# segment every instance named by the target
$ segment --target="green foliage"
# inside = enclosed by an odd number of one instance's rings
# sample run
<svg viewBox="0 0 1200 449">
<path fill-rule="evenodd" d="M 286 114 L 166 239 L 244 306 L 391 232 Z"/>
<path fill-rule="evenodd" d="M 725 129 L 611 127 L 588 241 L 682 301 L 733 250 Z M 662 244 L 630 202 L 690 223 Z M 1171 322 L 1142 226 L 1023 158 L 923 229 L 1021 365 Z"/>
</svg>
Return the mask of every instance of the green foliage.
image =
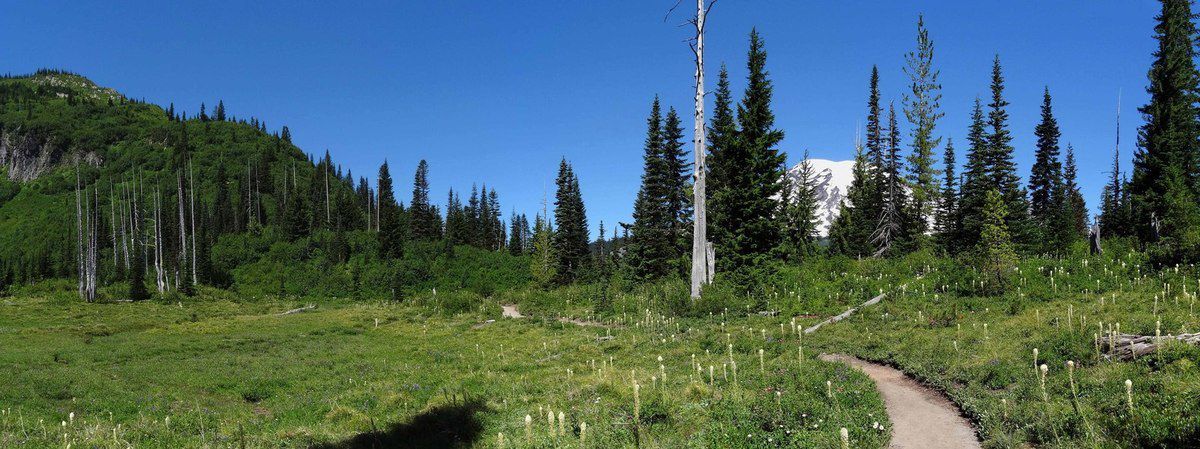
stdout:
<svg viewBox="0 0 1200 449">
<path fill-rule="evenodd" d="M 1012 269 L 1015 265 L 1016 255 L 1005 219 L 1008 215 L 1004 201 L 999 191 L 993 190 L 987 194 L 983 211 L 984 215 L 979 243 L 975 249 L 974 264 L 981 274 L 981 293 L 991 295 L 1003 293 L 1009 286 Z"/>
</svg>

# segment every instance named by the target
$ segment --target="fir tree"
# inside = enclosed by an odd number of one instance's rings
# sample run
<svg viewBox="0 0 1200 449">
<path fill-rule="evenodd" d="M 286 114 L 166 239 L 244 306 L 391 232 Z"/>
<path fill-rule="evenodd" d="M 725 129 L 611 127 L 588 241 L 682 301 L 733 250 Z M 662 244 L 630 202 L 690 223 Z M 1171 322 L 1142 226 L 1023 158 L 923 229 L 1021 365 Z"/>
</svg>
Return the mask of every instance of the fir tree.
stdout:
<svg viewBox="0 0 1200 449">
<path fill-rule="evenodd" d="M 866 208 L 862 206 L 869 202 L 871 193 L 871 183 L 869 163 L 861 145 L 856 144 L 856 150 L 852 181 L 846 196 L 839 205 L 839 214 L 829 228 L 830 253 L 858 257 L 870 254 L 869 239 L 874 221 L 866 216 Z"/>
<path fill-rule="evenodd" d="M 1031 217 L 1039 229 L 1047 229 L 1053 220 L 1059 206 L 1054 195 L 1062 183 L 1062 168 L 1059 159 L 1059 143 L 1060 132 L 1051 108 L 1051 97 L 1047 87 L 1044 92 L 1041 110 L 1041 122 L 1036 126 L 1037 146 L 1034 162 L 1029 179 L 1030 209 Z"/>
<path fill-rule="evenodd" d="M 1063 166 L 1063 179 L 1053 196 L 1054 201 L 1051 220 L 1048 228 L 1055 237 L 1054 241 L 1059 251 L 1067 251 L 1074 243 L 1083 239 L 1087 234 L 1087 225 L 1088 221 L 1086 204 L 1077 183 L 1077 170 L 1073 147 L 1068 145 Z"/>
<path fill-rule="evenodd" d="M 380 167 L 377 181 L 378 209 L 378 226 L 379 230 L 378 237 L 381 257 L 388 258 L 400 258 L 403 253 L 404 232 L 401 221 L 401 208 L 397 203 L 394 196 L 392 179 L 389 172 L 387 160 Z"/>
<path fill-rule="evenodd" d="M 585 208 L 583 203 L 578 179 L 571 166 L 564 158 L 561 162 L 556 183 L 557 187 L 555 205 L 555 225 L 557 229 L 554 233 L 553 248 L 556 264 L 555 270 L 557 283 L 566 284 L 576 281 L 582 273 L 589 256 L 589 242 Z"/>
<path fill-rule="evenodd" d="M 788 176 L 785 181 L 781 204 L 781 214 L 784 218 L 783 240 L 782 253 L 785 259 L 796 262 L 804 261 L 815 252 L 818 235 L 817 224 L 817 200 L 815 188 L 815 175 L 806 150 L 799 172 L 795 178 Z"/>
<path fill-rule="evenodd" d="M 664 153 L 663 127 L 659 101 L 657 96 L 652 103 L 650 115 L 647 120 L 647 134 L 644 144 L 642 183 L 635 200 L 633 215 L 632 235 L 629 250 L 628 265 L 636 279 L 651 279 L 661 277 L 669 272 L 669 262 L 674 254 L 674 242 L 671 235 L 674 225 L 674 218 L 668 204 L 670 177 L 670 168 Z"/>
<path fill-rule="evenodd" d="M 731 240 L 730 231 L 725 225 L 731 219 L 724 214 L 733 208 L 730 186 L 734 185 L 732 178 L 737 175 L 740 168 L 734 163 L 743 159 L 736 144 L 737 127 L 732 107 L 733 102 L 726 67 L 722 65 L 718 78 L 714 99 L 713 117 L 708 132 L 708 156 L 706 160 L 708 168 L 706 192 L 708 209 L 709 236 L 718 250 L 724 251 L 727 242 Z"/>
<path fill-rule="evenodd" d="M 912 126 L 912 152 L 908 158 L 909 175 L 907 180 L 912 187 L 912 235 L 923 238 L 929 219 L 934 216 L 939 196 L 936 178 L 939 172 L 933 166 L 934 151 L 942 139 L 934 134 L 937 121 L 945 114 L 940 112 L 941 86 L 938 82 L 939 71 L 933 68 L 934 46 L 924 25 L 923 16 L 919 16 L 917 28 L 917 51 L 906 54 L 907 66 L 904 71 L 909 75 L 911 96 L 904 96 L 904 114 Z"/>
<path fill-rule="evenodd" d="M 956 249 L 956 244 L 961 225 L 958 206 L 959 194 L 957 185 L 955 152 L 952 139 L 947 139 L 943 160 L 943 181 L 937 205 L 937 210 L 935 216 L 935 236 L 938 245 L 944 253 L 953 253 Z"/>
<path fill-rule="evenodd" d="M 226 121 L 226 114 L 225 105 L 223 104 L 223 100 L 219 100 L 219 102 L 215 110 L 215 121 Z"/>
<path fill-rule="evenodd" d="M 987 192 L 992 189 L 987 162 L 987 147 L 984 117 L 980 100 L 975 98 L 967 139 L 968 143 L 967 159 L 964 168 L 964 178 L 961 187 L 959 216 L 962 222 L 962 229 L 957 242 L 962 250 L 972 248 L 977 244 L 982 228 L 982 214 Z"/>
<path fill-rule="evenodd" d="M 726 255 L 717 258 L 718 272 L 730 272 L 746 274 L 745 270 L 761 265 L 781 242 L 781 226 L 777 223 L 778 197 L 782 190 L 785 156 L 776 147 L 783 137 L 783 132 L 774 128 L 774 115 L 771 109 L 772 85 L 765 67 L 766 57 L 762 39 L 756 31 L 751 31 L 747 65 L 748 73 L 746 91 L 737 109 L 738 128 L 734 145 L 736 149 L 724 163 L 737 169 L 722 184 L 719 199 L 713 206 L 721 208 L 720 215 L 726 241 L 718 242 L 717 254 Z"/>
<path fill-rule="evenodd" d="M 410 218 L 409 223 L 409 234 L 414 240 L 432 241 L 440 238 L 441 234 L 440 218 L 429 201 L 428 168 L 427 162 L 422 159 L 418 164 L 414 177 L 412 197 L 409 207 Z"/>
<path fill-rule="evenodd" d="M 995 56 L 993 65 L 991 90 L 993 99 L 989 105 L 986 161 L 988 174 L 990 178 L 988 186 L 999 191 L 1005 201 L 1006 221 L 1007 229 L 1014 241 L 1020 244 L 1030 243 L 1027 238 L 1030 231 L 1028 220 L 1028 202 L 1024 191 L 1021 187 L 1013 157 L 1012 137 L 1008 127 L 1008 114 L 1006 108 L 1009 103 L 1003 98 L 1004 82 L 999 57 Z"/>
<path fill-rule="evenodd" d="M 883 200 L 875 229 L 871 236 L 875 257 L 895 253 L 895 248 L 908 242 L 908 221 L 906 217 L 907 203 L 904 192 L 906 188 L 901 173 L 901 164 L 899 152 L 900 136 L 894 106 L 889 104 L 886 148 L 883 169 L 877 182 L 882 185 Z"/>
<path fill-rule="evenodd" d="M 991 189 L 985 195 L 984 206 L 982 210 L 980 239 L 976 247 L 976 267 L 980 272 L 982 279 L 983 294 L 1000 294 L 1007 288 L 1012 269 L 1016 262 L 1016 255 L 1007 226 L 1007 218 L 1010 214 L 1006 210 L 1006 203 L 1001 193 L 995 189 Z"/>
<path fill-rule="evenodd" d="M 1099 219 L 1102 235 L 1106 237 L 1123 236 L 1129 235 L 1125 213 L 1126 205 L 1123 200 L 1125 196 L 1124 183 L 1121 176 L 1119 147 L 1114 153 L 1113 161 L 1109 181 L 1105 186 L 1102 192 L 1101 207 L 1101 214 Z"/>
<path fill-rule="evenodd" d="M 1187 262 L 1195 260 L 1200 253 L 1200 212 L 1197 205 L 1197 159 L 1200 155 L 1200 126 L 1197 122 L 1200 79 L 1195 63 L 1195 44 L 1197 37 L 1190 0 L 1163 0 L 1161 13 L 1156 19 L 1155 35 L 1158 45 L 1148 77 L 1150 102 L 1139 110 L 1147 121 L 1139 130 L 1137 151 L 1134 156 L 1133 173 L 1129 189 L 1137 234 L 1145 240 L 1156 243 L 1153 256 L 1158 263 Z"/>
<path fill-rule="evenodd" d="M 669 235 L 673 245 L 671 253 L 672 257 L 679 258 L 690 248 L 691 218 L 692 214 L 690 189 L 691 165 L 688 163 L 684 140 L 684 132 L 678 115 L 673 107 L 667 111 L 662 130 L 662 156 L 665 168 L 665 202 L 670 222 Z"/>
<path fill-rule="evenodd" d="M 535 216 L 535 224 L 533 230 L 532 244 L 530 261 L 532 277 L 541 287 L 548 287 L 556 277 L 557 259 L 554 249 L 554 232 L 551 225 L 547 221 L 542 213 Z"/>
<path fill-rule="evenodd" d="M 129 299 L 133 301 L 141 301 L 149 299 L 150 295 L 145 283 L 145 278 L 146 264 L 144 254 L 145 247 L 142 243 L 141 228 L 140 220 L 135 220 L 132 231 L 132 237 L 131 248 L 132 255 L 128 272 L 129 292 Z M 139 217 L 140 213 L 135 211 L 134 216 Z"/>
</svg>

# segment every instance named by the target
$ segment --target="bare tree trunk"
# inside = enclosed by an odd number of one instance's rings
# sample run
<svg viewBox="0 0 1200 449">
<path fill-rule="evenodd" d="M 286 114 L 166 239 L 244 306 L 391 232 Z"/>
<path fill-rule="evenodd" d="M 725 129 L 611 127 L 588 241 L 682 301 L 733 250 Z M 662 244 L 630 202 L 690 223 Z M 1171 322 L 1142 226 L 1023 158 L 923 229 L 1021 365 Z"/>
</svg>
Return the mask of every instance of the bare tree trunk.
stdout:
<svg viewBox="0 0 1200 449">
<path fill-rule="evenodd" d="M 113 266 L 115 271 L 119 264 L 119 249 L 118 244 L 116 204 L 115 189 L 110 182 L 110 221 L 112 249 L 114 265 Z"/>
<path fill-rule="evenodd" d="M 707 12 L 716 1 L 712 0 L 706 7 L 703 0 L 697 0 L 696 16 L 692 21 L 695 27 L 696 33 L 693 47 L 695 66 L 695 96 L 694 131 L 695 181 L 693 191 L 694 210 L 691 278 L 691 298 L 696 299 L 701 297 L 702 286 L 711 282 L 715 265 L 714 254 L 711 243 L 707 239 L 706 186 L 706 136 L 704 110 L 704 31 Z"/>
<path fill-rule="evenodd" d="M 192 169 L 192 163 L 190 159 L 188 162 L 189 178 L 189 203 L 190 213 L 191 235 L 191 255 L 192 281 L 193 285 L 198 284 L 198 272 L 196 262 L 196 235 L 195 212 L 195 194 L 194 173 Z"/>
<path fill-rule="evenodd" d="M 78 292 L 81 298 L 85 298 L 85 279 L 84 252 L 83 237 L 84 239 L 83 226 L 83 219 L 81 183 L 78 161 L 76 161 L 76 182 L 77 180 L 75 200 L 76 198 L 77 238 L 77 272 L 79 277 L 78 282 Z"/>
<path fill-rule="evenodd" d="M 155 257 L 156 283 L 157 289 L 160 294 L 166 291 L 168 285 L 163 260 L 164 255 L 162 251 L 162 228 L 161 223 L 162 219 L 161 206 L 161 188 L 156 185 L 154 196 L 154 225 Z"/>
<path fill-rule="evenodd" d="M 188 249 L 187 223 L 185 214 L 183 180 L 182 172 L 177 174 L 177 199 L 179 223 L 178 222 L 180 243 L 178 262 L 178 267 L 183 265 L 189 260 Z M 187 273 L 177 273 L 176 282 L 176 287 L 179 288 L 180 279 L 182 275 Z"/>
</svg>

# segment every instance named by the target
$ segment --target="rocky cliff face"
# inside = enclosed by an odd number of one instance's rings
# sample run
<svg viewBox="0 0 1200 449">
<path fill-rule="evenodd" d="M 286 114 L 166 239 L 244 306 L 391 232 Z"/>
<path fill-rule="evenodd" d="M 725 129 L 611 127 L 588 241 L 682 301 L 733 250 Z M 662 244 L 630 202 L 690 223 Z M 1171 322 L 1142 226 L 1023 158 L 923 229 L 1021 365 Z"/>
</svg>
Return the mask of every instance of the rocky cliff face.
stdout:
<svg viewBox="0 0 1200 449">
<path fill-rule="evenodd" d="M 11 181 L 24 182 L 34 180 L 63 163 L 73 160 L 52 138 L 42 138 L 18 130 L 0 132 L 0 167 L 7 168 L 7 176 Z M 98 166 L 102 162 L 97 154 L 89 151 L 80 155 L 82 163 Z"/>
</svg>

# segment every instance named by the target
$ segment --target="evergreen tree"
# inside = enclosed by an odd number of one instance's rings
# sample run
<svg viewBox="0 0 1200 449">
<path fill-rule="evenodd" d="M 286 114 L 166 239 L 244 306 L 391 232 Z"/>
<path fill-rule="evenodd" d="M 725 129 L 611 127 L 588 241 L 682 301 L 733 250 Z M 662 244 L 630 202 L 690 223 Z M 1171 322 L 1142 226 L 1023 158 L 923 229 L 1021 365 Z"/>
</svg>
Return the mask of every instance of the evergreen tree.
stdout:
<svg viewBox="0 0 1200 449">
<path fill-rule="evenodd" d="M 1051 97 L 1046 87 L 1041 108 L 1041 122 L 1036 126 L 1037 146 L 1034 162 L 1029 179 L 1030 209 L 1031 217 L 1039 229 L 1048 229 L 1058 211 L 1059 206 L 1054 195 L 1062 183 L 1062 168 L 1059 159 L 1059 142 L 1060 132 L 1051 108 Z"/>
<path fill-rule="evenodd" d="M 677 259 L 690 250 L 691 219 L 692 215 L 690 187 L 691 167 L 687 160 L 687 154 L 684 141 L 684 132 L 678 115 L 673 107 L 667 111 L 662 130 L 662 156 L 665 168 L 665 202 L 670 222 L 669 235 L 673 245 L 671 255 Z"/>
<path fill-rule="evenodd" d="M 712 218 L 721 217 L 724 241 L 718 241 L 716 252 L 725 256 L 717 258 L 718 271 L 745 275 L 745 270 L 758 266 L 779 246 L 782 236 L 776 213 L 778 209 L 777 199 L 782 191 L 785 157 L 776 147 L 783 137 L 783 132 L 774 128 L 774 115 L 771 109 L 772 85 L 765 67 L 766 55 L 761 38 L 756 30 L 751 32 L 747 66 L 748 72 L 746 91 L 737 109 L 738 130 L 733 145 L 736 149 L 722 162 L 737 170 L 723 181 L 720 192 L 716 192 L 713 207 L 722 210 Z"/>
<path fill-rule="evenodd" d="M 906 215 L 907 203 L 904 192 L 907 187 L 901 175 L 901 162 L 899 153 L 900 135 L 894 105 L 889 105 L 886 150 L 883 169 L 877 182 L 882 185 L 883 200 L 875 229 L 871 235 L 875 256 L 892 254 L 909 240 L 908 229 L 909 225 Z"/>
<path fill-rule="evenodd" d="M 1103 189 L 1101 203 L 1101 214 L 1099 218 L 1102 236 L 1113 237 L 1130 235 L 1127 226 L 1127 218 L 1124 212 L 1127 206 L 1124 202 L 1124 184 L 1120 171 L 1120 154 L 1118 149 L 1114 154 L 1110 179 Z"/>
<path fill-rule="evenodd" d="M 853 167 L 853 179 L 846 196 L 839 205 L 839 214 L 830 227 L 829 233 L 830 245 L 830 253 L 856 257 L 861 257 L 871 253 L 869 246 L 869 237 L 874 222 L 871 218 L 866 216 L 866 208 L 862 206 L 868 203 L 871 195 L 871 184 L 869 163 L 861 145 L 856 145 L 855 163 Z"/>
<path fill-rule="evenodd" d="M 1200 254 L 1200 211 L 1197 204 L 1198 158 L 1200 154 L 1200 126 L 1197 122 L 1200 87 L 1200 76 L 1195 65 L 1197 32 L 1190 0 L 1162 0 L 1162 11 L 1156 19 L 1155 34 L 1158 44 L 1149 73 L 1150 102 L 1139 110 L 1147 121 L 1139 130 L 1137 151 L 1134 156 L 1132 178 L 1129 188 L 1137 235 L 1156 244 L 1153 253 L 1156 263 L 1193 262 Z"/>
<path fill-rule="evenodd" d="M 409 234 L 414 240 L 430 241 L 440 239 L 441 233 L 440 218 L 429 200 L 428 165 L 426 161 L 422 159 L 419 163 L 415 173 L 411 201 L 408 208 L 410 216 L 409 225 Z"/>
<path fill-rule="evenodd" d="M 556 281 L 562 284 L 574 282 L 579 278 L 589 255 L 589 241 L 586 220 L 586 214 L 581 194 L 579 182 L 571 166 L 564 158 L 561 162 L 556 182 L 555 221 L 556 230 L 553 235 L 553 252 L 556 259 Z"/>
<path fill-rule="evenodd" d="M 1004 82 L 999 57 L 995 56 L 993 65 L 991 91 L 992 99 L 988 106 L 989 110 L 987 124 L 990 129 L 986 137 L 987 142 L 986 163 L 990 179 L 988 186 L 999 191 L 1005 201 L 1006 221 L 1007 229 L 1014 241 L 1021 245 L 1031 243 L 1028 239 L 1031 230 L 1028 221 L 1028 213 L 1029 207 L 1025 192 L 1020 185 L 1020 179 L 1016 172 L 1016 166 L 1013 160 L 1013 148 L 1011 144 L 1012 137 L 1008 127 L 1008 115 L 1006 108 L 1009 103 L 1003 98 Z"/>
<path fill-rule="evenodd" d="M 524 222 L 524 216 L 516 214 L 514 210 L 510 215 L 510 227 L 508 245 L 509 254 L 516 256 L 520 256 L 524 254 L 525 247 L 528 231 L 527 226 Z"/>
<path fill-rule="evenodd" d="M 1059 251 L 1066 251 L 1076 242 L 1082 240 L 1087 234 L 1088 221 L 1086 204 L 1077 183 L 1077 170 L 1073 147 L 1068 145 L 1064 164 L 1063 179 L 1053 196 L 1054 201 L 1051 219 L 1047 228 L 1054 237 L 1053 242 Z"/>
<path fill-rule="evenodd" d="M 935 236 L 938 245 L 944 253 L 952 253 L 957 250 L 956 244 L 961 225 L 958 205 L 959 195 L 957 183 L 955 154 L 952 139 L 947 139 L 943 160 L 943 182 L 937 205 L 937 210 L 935 216 Z"/>
<path fill-rule="evenodd" d="M 912 234 L 916 237 L 924 237 L 929 219 L 934 216 L 939 196 L 937 178 L 938 172 L 933 165 L 934 151 L 942 139 L 934 135 L 936 123 L 944 114 L 940 112 L 941 86 L 938 82 L 939 71 L 932 68 L 934 48 L 924 24 L 923 16 L 919 16 L 917 28 L 917 51 L 906 54 L 907 66 L 905 70 L 910 79 L 911 96 L 904 96 L 904 114 L 912 126 L 912 152 L 908 159 L 909 172 L 908 181 L 912 188 Z"/>
<path fill-rule="evenodd" d="M 726 242 L 731 241 L 730 230 L 724 225 L 731 220 L 725 213 L 734 207 L 730 193 L 730 186 L 734 185 L 732 178 L 737 175 L 740 168 L 734 163 L 744 159 L 740 154 L 736 142 L 737 127 L 732 107 L 733 102 L 726 67 L 722 65 L 718 78 L 714 99 L 713 117 L 708 132 L 708 146 L 706 187 L 709 236 L 715 247 L 721 251 L 727 248 Z"/>
<path fill-rule="evenodd" d="M 133 301 L 141 301 L 149 299 L 150 295 L 145 283 L 145 276 L 146 264 L 144 254 L 145 247 L 142 243 L 141 228 L 141 224 L 138 219 L 133 225 L 131 248 L 132 255 L 128 272 L 129 292 L 129 299 Z M 134 212 L 135 217 L 139 216 L 139 212 Z"/>
<path fill-rule="evenodd" d="M 796 262 L 804 261 L 815 252 L 818 235 L 817 222 L 817 200 L 815 186 L 815 174 L 806 151 L 798 174 L 794 179 L 789 176 L 785 180 L 781 204 L 781 213 L 784 222 L 782 253 L 785 259 Z"/>
<path fill-rule="evenodd" d="M 535 216 L 535 224 L 533 230 L 532 244 L 530 261 L 532 276 L 535 282 L 544 288 L 552 284 L 557 275 L 557 257 L 554 250 L 554 230 L 542 213 Z"/>
<path fill-rule="evenodd" d="M 215 110 L 215 121 L 226 121 L 226 112 L 225 107 L 223 103 L 223 100 L 219 100 L 219 102 Z"/>
<path fill-rule="evenodd" d="M 866 171 L 867 175 L 863 201 L 854 206 L 862 209 L 859 225 L 864 227 L 864 232 L 868 240 L 863 242 L 863 248 L 870 247 L 870 235 L 874 230 L 878 219 L 883 210 L 884 194 L 883 172 L 885 166 L 883 126 L 882 121 L 882 110 L 880 105 L 879 76 L 877 67 L 873 65 L 870 77 L 868 103 L 868 115 L 866 123 Z"/>
<path fill-rule="evenodd" d="M 644 145 L 642 185 L 637 194 L 634 204 L 632 234 L 627 262 L 635 279 L 652 279 L 664 276 L 670 271 L 669 262 L 675 254 L 673 241 L 671 233 L 674 226 L 674 218 L 669 207 L 670 169 L 664 150 L 662 120 L 659 101 L 657 96 L 652 103 L 650 115 L 647 121 L 647 134 Z"/>
<path fill-rule="evenodd" d="M 991 189 L 985 194 L 980 239 L 976 247 L 976 266 L 982 277 L 983 294 L 998 294 L 1003 292 L 1007 287 L 1012 270 L 1016 262 L 1016 255 L 1007 226 L 1007 218 L 1010 214 L 1006 210 L 1006 203 L 1001 193 L 995 189 Z"/>
<path fill-rule="evenodd" d="M 377 181 L 378 209 L 379 218 L 378 219 L 380 256 L 384 258 L 400 258 L 403 253 L 404 232 L 401 221 L 402 210 L 395 200 L 392 179 L 389 172 L 387 160 L 380 167 Z"/>
<path fill-rule="evenodd" d="M 990 180 L 987 163 L 987 147 L 984 117 L 980 100 L 975 98 L 967 139 L 968 143 L 967 159 L 964 168 L 964 178 L 961 187 L 959 216 L 962 222 L 962 229 L 957 242 L 962 250 L 973 248 L 978 242 L 982 227 L 982 214 L 987 192 L 991 190 L 992 184 Z"/>
</svg>

